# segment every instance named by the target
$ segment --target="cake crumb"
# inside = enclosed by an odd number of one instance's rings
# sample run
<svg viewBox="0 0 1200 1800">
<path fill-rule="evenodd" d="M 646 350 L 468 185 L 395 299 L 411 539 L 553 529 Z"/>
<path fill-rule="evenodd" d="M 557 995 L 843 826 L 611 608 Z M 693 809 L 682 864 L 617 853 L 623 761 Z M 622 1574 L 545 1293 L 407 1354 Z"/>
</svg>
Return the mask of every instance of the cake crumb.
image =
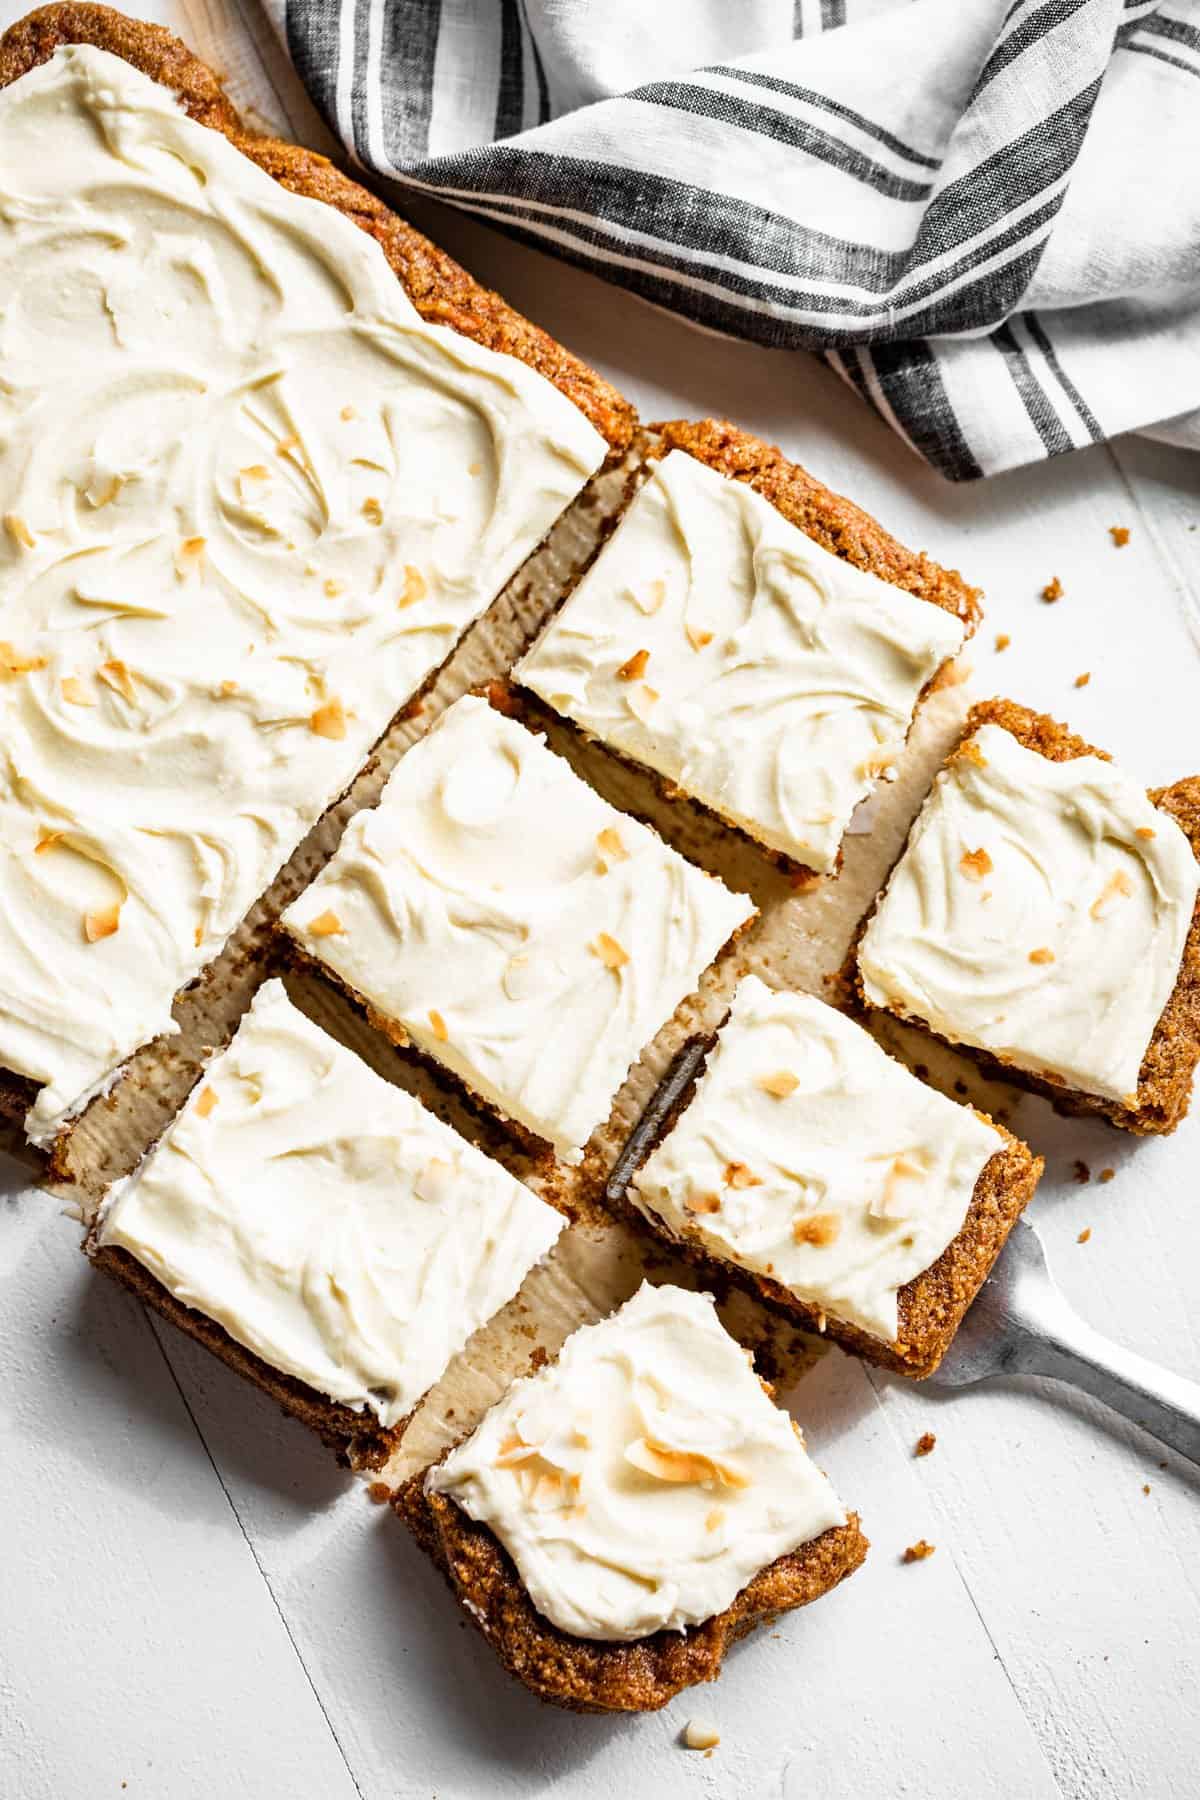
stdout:
<svg viewBox="0 0 1200 1800">
<path fill-rule="evenodd" d="M 904 1549 L 902 1560 L 905 1564 L 913 1563 L 925 1560 L 932 1556 L 935 1552 L 936 1547 L 923 1538 Z"/>
<path fill-rule="evenodd" d="M 721 1743 L 720 1734 L 713 1722 L 699 1718 L 692 1718 L 686 1726 L 683 1735 L 683 1743 L 688 1749 L 710 1751 Z"/>
<path fill-rule="evenodd" d="M 1088 1163 L 1076 1158 L 1072 1166 L 1072 1172 L 1073 1180 L 1078 1184 L 1083 1185 L 1090 1181 L 1091 1173 Z"/>
<path fill-rule="evenodd" d="M 913 1454 L 918 1457 L 925 1457 L 932 1452 L 936 1444 L 936 1434 L 926 1431 L 918 1438 Z"/>
<path fill-rule="evenodd" d="M 1144 1495 L 1149 1495 L 1151 1491 L 1151 1485 L 1147 1483 L 1143 1485 L 1142 1491 Z"/>
<path fill-rule="evenodd" d="M 379 1480 L 370 1483 L 367 1490 L 369 1498 L 376 1504 L 385 1504 L 390 1500 L 391 1491 L 387 1483 Z"/>
<path fill-rule="evenodd" d="M 1078 1244 L 1085 1244 L 1090 1240 L 1091 1234 L 1091 1228 L 1089 1227 L 1080 1231 L 1077 1238 Z"/>
<path fill-rule="evenodd" d="M 996 652 L 1004 652 L 1011 644 L 1012 640 L 1010 634 L 1002 632 L 997 634 L 995 641 L 995 648 Z"/>
<path fill-rule="evenodd" d="M 1085 687 L 1090 683 L 1091 677 L 1090 671 L 1085 671 L 1076 676 L 1074 683 L 1075 688 L 1081 688 Z"/>
<path fill-rule="evenodd" d="M 1109 526 L 1109 532 L 1115 547 L 1124 547 L 1130 541 L 1130 529 L 1123 526 Z"/>
<path fill-rule="evenodd" d="M 1054 575 L 1041 592 L 1041 598 L 1048 603 L 1056 602 L 1062 597 L 1064 590 L 1060 579 Z"/>
<path fill-rule="evenodd" d="M 1099 1172 L 1098 1179 L 1100 1183 L 1106 1183 L 1114 1179 L 1115 1173 L 1115 1169 L 1111 1167 L 1106 1167 Z"/>
</svg>

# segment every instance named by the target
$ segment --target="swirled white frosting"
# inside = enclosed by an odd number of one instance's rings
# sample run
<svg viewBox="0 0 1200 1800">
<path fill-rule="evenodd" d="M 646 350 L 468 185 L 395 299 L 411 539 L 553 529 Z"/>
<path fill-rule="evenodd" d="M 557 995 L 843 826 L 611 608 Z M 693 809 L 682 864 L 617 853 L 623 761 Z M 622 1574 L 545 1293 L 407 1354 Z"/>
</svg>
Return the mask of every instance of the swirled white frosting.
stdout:
<svg viewBox="0 0 1200 1800">
<path fill-rule="evenodd" d="M 390 1085 L 293 1007 L 279 981 L 262 986 L 228 1049 L 213 1061 L 182 1112 L 139 1171 L 117 1189 L 101 1221 L 100 1242 L 127 1250 L 180 1300 L 220 1323 L 231 1336 L 276 1368 L 356 1410 L 369 1409 L 388 1427 L 408 1414 L 473 1332 L 507 1302 L 559 1235 L 560 1215 L 404 1092 Z"/>
<path fill-rule="evenodd" d="M 833 868 L 851 814 L 903 750 L 919 694 L 943 662 L 961 649 L 966 629 L 955 616 L 836 557 L 801 532 L 751 487 L 717 473 L 684 452 L 672 451 L 639 491 L 615 533 L 516 672 L 519 680 L 597 739 L 662 775 L 763 844 L 821 872 Z"/>
<path fill-rule="evenodd" d="M 348 986 L 501 1111 L 550 1141 L 566 1160 L 577 1163 L 591 1131 L 605 1119 L 628 1069 L 734 931 L 755 914 L 750 901 L 688 863 L 651 831 L 603 801 L 538 737 L 476 696 L 461 698 L 399 762 L 377 807 L 350 820 L 335 858 L 283 919 L 305 952 L 324 961 Z"/>
<path fill-rule="evenodd" d="M 629 1196 L 648 1217 L 676 1237 L 701 1243 L 708 1252 L 777 1281 L 806 1303 L 890 1343 L 898 1338 L 898 1289 L 933 1264 L 963 1226 L 979 1175 L 1006 1141 L 998 1130 L 917 1079 L 855 1023 L 811 995 L 774 992 L 754 975 L 742 980 L 690 1105 L 635 1178 Z"/>
<path fill-rule="evenodd" d="M 1143 1056 L 1178 977 L 1200 876 L 1191 848 L 1179 825 L 1111 764 L 1091 755 L 1057 763 L 1023 746 L 1007 731 L 989 722 L 980 728 L 938 776 L 861 944 L 859 959 L 865 994 L 872 1003 L 921 1020 L 949 1040 L 986 1050 L 1019 1068 L 1058 1077 L 1072 1089 L 1134 1103 Z"/>
<path fill-rule="evenodd" d="M 723 1611 L 757 1572 L 846 1519 L 828 1479 L 810 1461 L 789 1417 L 768 1399 L 745 1353 L 720 1325 L 709 1296 L 645 1284 L 616 1314 L 573 1333 L 553 1365 L 515 1384 L 472 1434 L 426 1477 L 428 1490 L 449 1495 L 472 1518 L 489 1526 L 508 1552 L 535 1607 L 556 1626 L 577 1637 L 629 1641 L 662 1629 L 681 1630 Z"/>
<path fill-rule="evenodd" d="M 0 1064 L 42 1084 L 29 1129 L 42 1142 L 144 1041 L 171 1029 L 172 996 L 205 966 L 320 813 L 351 779 L 387 722 L 533 548 L 605 454 L 602 439 L 555 387 L 527 367 L 419 319 L 376 243 L 334 208 L 288 193 L 217 133 L 188 119 L 168 92 L 111 54 L 71 45 L 0 94 Z"/>
</svg>

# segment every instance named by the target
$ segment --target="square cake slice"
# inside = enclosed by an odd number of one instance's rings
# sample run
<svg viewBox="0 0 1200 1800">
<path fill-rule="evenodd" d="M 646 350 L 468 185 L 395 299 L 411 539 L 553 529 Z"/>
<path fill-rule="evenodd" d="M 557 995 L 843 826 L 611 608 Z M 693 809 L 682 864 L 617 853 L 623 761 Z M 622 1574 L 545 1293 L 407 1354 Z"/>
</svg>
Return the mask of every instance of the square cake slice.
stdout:
<svg viewBox="0 0 1200 1800">
<path fill-rule="evenodd" d="M 96 44 L 68 43 L 0 89 L 0 186 L 21 200 L 0 210 L 0 741 L 0 1066 L 33 1086 L 28 1136 L 52 1153 L 65 1127 L 145 1043 L 176 1030 L 172 1001 L 208 965 L 323 812 L 350 785 L 388 724 L 533 551 L 606 456 L 607 442 L 569 397 L 528 362 L 488 347 L 478 309 L 445 301 L 466 335 L 421 318 L 385 255 L 400 227 L 357 190 L 240 134 L 214 84 L 170 38 L 98 8 L 58 8 L 0 45 L 0 82 L 9 81 L 32 37 L 41 51 L 75 21 L 134 52 L 162 45 L 164 84 Z M 218 130 L 190 116 L 176 91 L 182 82 L 194 106 L 207 87 Z"/>
<path fill-rule="evenodd" d="M 228 1048 L 214 1059 L 180 1115 L 134 1175 L 114 1189 L 91 1236 L 91 1255 L 320 1430 L 340 1450 L 354 1443 L 363 1462 L 382 1461 L 408 1415 L 472 1333 L 506 1303 L 554 1243 L 564 1222 L 558 1213 L 403 1091 L 389 1084 L 295 1009 L 278 979 L 262 986 Z"/>
<path fill-rule="evenodd" d="M 498 1111 L 552 1144 L 565 1161 L 577 1163 L 594 1128 L 604 1121 L 630 1066 L 725 944 L 755 913 L 751 902 L 684 860 L 652 831 L 606 803 L 538 736 L 475 695 L 457 701 L 399 762 L 376 808 L 353 817 L 328 868 L 284 915 L 283 924 L 304 954 L 323 965 L 394 1034 L 398 1029 Z"/>
<path fill-rule="evenodd" d="M 710 1296 L 645 1284 L 618 1312 L 570 1336 L 555 1363 L 513 1385 L 470 1435 L 432 1469 L 409 1480 L 392 1499 L 396 1509 L 445 1574 L 460 1602 L 507 1667 L 544 1700 L 587 1711 L 651 1711 L 690 1683 L 716 1678 L 727 1645 L 762 1621 L 823 1595 L 861 1563 L 867 1547 L 854 1515 L 847 1515 L 827 1479 L 813 1464 L 790 1417 L 776 1407 L 744 1351 L 721 1327 Z"/>
<path fill-rule="evenodd" d="M 962 648 L 968 625 L 945 601 L 922 598 L 825 548 L 747 482 L 733 479 L 683 449 L 672 449 L 637 493 L 614 533 L 515 672 L 517 680 L 613 751 L 644 765 L 768 849 L 816 872 L 832 871 L 853 812 L 901 755 L 920 697 L 943 665 Z"/>
<path fill-rule="evenodd" d="M 1004 700 L 975 707 L 964 737 L 938 776 L 862 937 L 857 958 L 865 1001 L 922 1024 L 1000 1073 L 1041 1091 L 1063 1108 L 1104 1114 L 1116 1125 L 1138 1132 L 1169 1132 L 1186 1112 L 1200 1046 L 1200 776 L 1149 795 L 1100 753 L 1055 722 Z"/>
<path fill-rule="evenodd" d="M 709 1265 L 740 1271 L 767 1297 L 867 1358 L 909 1375 L 926 1376 L 935 1368 L 1037 1182 L 1042 1165 L 1024 1145 L 981 1115 L 944 1097 L 883 1051 L 861 1026 L 813 996 L 772 991 L 755 975 L 742 980 L 692 1098 L 628 1187 L 626 1198 L 656 1230 Z"/>
</svg>

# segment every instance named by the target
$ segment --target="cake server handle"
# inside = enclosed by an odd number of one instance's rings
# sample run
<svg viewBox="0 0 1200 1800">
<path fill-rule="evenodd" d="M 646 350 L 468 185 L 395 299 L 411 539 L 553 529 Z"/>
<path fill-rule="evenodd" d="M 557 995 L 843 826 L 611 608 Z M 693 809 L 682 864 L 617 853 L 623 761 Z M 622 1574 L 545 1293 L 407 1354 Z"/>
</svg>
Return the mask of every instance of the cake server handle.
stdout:
<svg viewBox="0 0 1200 1800">
<path fill-rule="evenodd" d="M 1200 1465 L 1200 1383 L 1179 1376 L 1110 1340 L 1087 1324 L 1064 1301 L 1055 1311 L 1053 1326 L 1025 1339 L 1022 1372 L 1043 1375 L 1074 1385 L 1140 1426 L 1171 1449 Z"/>
</svg>

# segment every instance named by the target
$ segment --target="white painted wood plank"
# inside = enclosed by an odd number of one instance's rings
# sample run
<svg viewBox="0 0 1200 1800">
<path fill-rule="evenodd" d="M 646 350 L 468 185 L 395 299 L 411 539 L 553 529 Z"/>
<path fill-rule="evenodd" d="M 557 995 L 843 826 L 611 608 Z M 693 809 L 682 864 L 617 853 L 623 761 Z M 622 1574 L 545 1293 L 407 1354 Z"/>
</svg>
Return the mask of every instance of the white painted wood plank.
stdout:
<svg viewBox="0 0 1200 1800">
<path fill-rule="evenodd" d="M 883 1800 L 905 1791 L 974 1800 L 1038 1800 L 1059 1792 L 949 1553 L 924 1565 L 902 1566 L 899 1552 L 929 1528 L 929 1506 L 857 1363 L 832 1353 L 801 1386 L 799 1402 L 809 1441 L 876 1542 L 865 1569 L 834 1594 L 736 1649 L 717 1688 L 694 1690 L 654 1717 L 623 1722 L 563 1715 L 539 1704 L 504 1673 L 397 1520 L 358 1493 L 334 1495 L 318 1510 L 310 1449 L 298 1431 L 194 1345 L 177 1338 L 169 1353 L 191 1407 L 367 1800 L 436 1792 L 440 1800 L 502 1800 L 534 1791 L 597 1800 L 616 1792 L 692 1795 L 702 1767 L 708 1794 L 726 1796 L 843 1793 Z M 694 1714 L 717 1720 L 722 1746 L 709 1764 L 680 1748 L 678 1733 Z"/>
<path fill-rule="evenodd" d="M 18 1191 L 27 1178 L 5 1162 L 0 1171 L 0 1503 L 4 1577 L 0 1608 L 0 1792 L 17 1800 L 50 1800 L 121 1793 L 199 1800 L 245 1792 L 354 1798 L 355 1788 L 330 1727 L 141 1308 L 110 1283 L 96 1279 L 78 1252 L 78 1229 L 44 1195 Z"/>
</svg>

